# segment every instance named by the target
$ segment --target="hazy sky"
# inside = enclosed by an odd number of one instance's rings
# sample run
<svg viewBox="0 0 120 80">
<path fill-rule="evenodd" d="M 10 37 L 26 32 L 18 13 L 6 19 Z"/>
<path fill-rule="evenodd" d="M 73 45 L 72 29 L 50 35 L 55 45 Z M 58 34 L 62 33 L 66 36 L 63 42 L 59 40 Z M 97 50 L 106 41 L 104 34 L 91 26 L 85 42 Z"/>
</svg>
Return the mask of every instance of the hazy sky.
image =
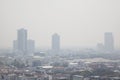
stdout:
<svg viewBox="0 0 120 80">
<path fill-rule="evenodd" d="M 120 0 L 0 0 L 0 48 L 11 47 L 12 47 L 12 41 L 16 39 L 17 37 L 17 29 L 24 28 L 28 29 L 28 35 L 30 39 L 34 39 L 36 42 L 36 46 L 39 47 L 46 46 L 50 47 L 51 45 L 51 36 L 53 33 L 57 33 L 62 36 L 61 37 L 61 46 L 70 46 L 68 47 L 75 46 L 96 46 L 97 43 L 103 43 L 104 37 L 104 32 L 113 32 L 115 40 L 115 46 L 120 49 Z"/>
</svg>

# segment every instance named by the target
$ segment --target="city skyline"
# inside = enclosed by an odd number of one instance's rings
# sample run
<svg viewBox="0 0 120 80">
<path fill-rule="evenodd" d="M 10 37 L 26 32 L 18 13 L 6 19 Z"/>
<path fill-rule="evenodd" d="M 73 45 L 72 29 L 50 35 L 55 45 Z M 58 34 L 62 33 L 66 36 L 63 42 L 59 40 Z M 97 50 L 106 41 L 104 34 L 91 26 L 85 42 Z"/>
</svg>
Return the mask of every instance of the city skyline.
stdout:
<svg viewBox="0 0 120 80">
<path fill-rule="evenodd" d="M 107 32 L 111 32 L 114 34 L 115 44 L 115 48 L 116 48 L 120 49 L 120 36 L 119 38 L 120 32 L 120 25 L 119 20 L 120 22 L 120 15 L 119 17 L 120 11 L 120 4 L 119 6 L 120 0 L 74 0 L 76 1 L 70 0 L 45 0 L 43 1 L 39 0 L 35 1 L 31 0 L 22 0 L 18 1 L 14 0 L 0 0 L 0 6 L 1 4 L 0 11 L 0 23 L 0 48 L 8 48 L 8 47 L 12 48 L 12 44 L 13 40 L 17 38 L 17 35 L 15 34 L 17 29 L 22 28 L 26 28 L 28 31 L 30 39 L 34 39 L 36 42 L 36 47 L 51 47 L 51 36 L 53 33 L 57 33 L 61 35 L 61 43 L 62 43 L 61 47 L 95 47 L 97 42 L 98 43 L 103 43 L 104 33 Z"/>
<path fill-rule="evenodd" d="M 63 47 L 62 45 L 61 49 L 66 48 L 97 48 L 97 44 L 98 46 L 101 45 L 102 46 L 103 44 L 105 50 L 106 49 L 108 51 L 113 50 L 118 48 L 115 48 L 114 35 L 112 32 L 105 32 L 103 36 L 105 36 L 103 38 L 103 42 L 99 43 L 98 41 L 94 47 L 92 46 L 93 47 L 85 46 L 77 46 Z M 38 49 L 38 48 L 40 48 L 40 47 L 39 47 L 37 45 L 37 47 L 34 45 L 36 45 L 35 42 L 36 41 L 29 38 L 28 37 L 29 34 L 27 34 L 28 30 L 24 28 L 19 28 L 21 29 L 17 29 L 17 40 L 13 40 L 12 48 L 14 49 L 14 50 L 19 48 L 18 45 L 18 40 L 21 36 L 21 34 L 24 38 L 26 36 L 27 43 L 28 45 L 25 46 L 32 45 L 34 46 L 33 48 L 33 52 L 35 49 L 35 47 Z M 42 49 L 47 48 L 48 48 L 52 50 L 56 50 L 54 49 L 59 50 L 60 50 L 60 46 L 63 44 L 61 44 L 60 35 L 57 34 L 59 33 L 55 33 L 51 35 L 51 40 L 49 39 L 51 42 L 50 43 L 50 47 L 46 46 L 47 47 L 42 47 L 41 48 L 44 48 Z M 28 47 L 29 48 L 28 46 L 26 49 L 26 51 Z M 30 44 L 28 44 L 29 42 Z"/>
<path fill-rule="evenodd" d="M 120 80 L 120 0 L 0 0 L 0 80 Z"/>
<path fill-rule="evenodd" d="M 25 53 L 29 52 L 30 53 L 34 53 L 35 49 L 35 41 L 31 39 L 27 39 L 29 38 L 26 36 L 30 35 L 28 34 L 27 33 L 28 30 L 23 28 L 19 29 L 17 31 L 17 40 L 13 40 L 13 50 L 16 51 L 17 50 L 22 52 Z M 96 43 L 96 47 L 93 48 L 97 48 L 95 49 L 102 51 L 106 51 L 110 52 L 115 50 L 117 49 L 113 46 L 116 45 L 114 43 L 115 39 L 114 41 L 114 36 L 112 32 L 105 32 L 104 35 L 104 39 L 103 37 L 104 42 L 102 43 Z M 48 49 L 51 49 L 52 51 L 59 52 L 61 49 L 61 42 L 60 35 L 56 33 L 55 33 L 51 35 L 51 48 Z M 82 48 L 84 47 L 80 47 L 78 48 Z M 63 50 L 63 47 L 62 48 Z"/>
</svg>

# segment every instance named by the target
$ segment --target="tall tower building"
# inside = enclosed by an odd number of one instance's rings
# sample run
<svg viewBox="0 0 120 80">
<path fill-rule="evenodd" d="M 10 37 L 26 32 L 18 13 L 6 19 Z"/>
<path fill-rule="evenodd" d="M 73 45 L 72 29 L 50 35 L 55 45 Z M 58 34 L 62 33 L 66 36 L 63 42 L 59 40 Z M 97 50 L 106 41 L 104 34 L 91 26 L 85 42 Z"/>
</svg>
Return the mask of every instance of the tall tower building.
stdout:
<svg viewBox="0 0 120 80">
<path fill-rule="evenodd" d="M 60 36 L 56 33 L 52 35 L 52 50 L 55 51 L 59 51 L 60 49 Z"/>
<path fill-rule="evenodd" d="M 104 46 L 106 51 L 113 51 L 114 49 L 114 40 L 112 32 L 106 32 L 104 35 Z"/>
<path fill-rule="evenodd" d="M 17 37 L 18 47 L 18 51 L 22 52 L 23 53 L 27 53 L 27 30 L 22 28 L 23 29 L 19 29 L 17 32 Z"/>
</svg>

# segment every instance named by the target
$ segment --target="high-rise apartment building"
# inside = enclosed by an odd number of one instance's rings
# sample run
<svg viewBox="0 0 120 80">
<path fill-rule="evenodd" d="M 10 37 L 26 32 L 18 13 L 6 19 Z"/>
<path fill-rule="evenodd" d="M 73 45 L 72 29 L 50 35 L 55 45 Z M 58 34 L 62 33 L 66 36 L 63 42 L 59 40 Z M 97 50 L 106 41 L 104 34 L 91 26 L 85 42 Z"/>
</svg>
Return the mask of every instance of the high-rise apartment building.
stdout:
<svg viewBox="0 0 120 80">
<path fill-rule="evenodd" d="M 27 30 L 22 28 L 23 29 L 19 29 L 17 32 L 17 37 L 18 47 L 18 51 L 22 52 L 23 53 L 27 53 Z"/>
<path fill-rule="evenodd" d="M 56 33 L 52 35 L 52 50 L 55 51 L 59 51 L 60 49 L 60 36 Z"/>
<path fill-rule="evenodd" d="M 114 49 L 114 41 L 113 34 L 110 32 L 106 32 L 104 35 L 104 46 L 106 51 L 113 51 Z"/>
</svg>

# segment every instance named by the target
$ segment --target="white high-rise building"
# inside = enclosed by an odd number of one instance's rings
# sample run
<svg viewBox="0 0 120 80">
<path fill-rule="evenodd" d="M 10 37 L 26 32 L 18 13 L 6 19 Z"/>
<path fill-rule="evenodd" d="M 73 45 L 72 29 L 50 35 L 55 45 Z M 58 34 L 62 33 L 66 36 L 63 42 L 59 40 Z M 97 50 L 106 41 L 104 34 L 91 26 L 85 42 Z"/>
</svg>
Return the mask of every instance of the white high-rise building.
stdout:
<svg viewBox="0 0 120 80">
<path fill-rule="evenodd" d="M 55 51 L 59 51 L 60 49 L 60 36 L 56 33 L 52 35 L 52 50 Z"/>
<path fill-rule="evenodd" d="M 113 51 L 114 49 L 114 40 L 112 32 L 106 32 L 104 35 L 104 46 L 106 51 Z"/>
<path fill-rule="evenodd" d="M 17 32 L 17 36 L 18 46 L 18 51 L 20 51 L 20 52 L 25 54 L 26 52 L 27 54 L 27 30 L 22 28 L 23 29 L 19 29 Z"/>
</svg>

